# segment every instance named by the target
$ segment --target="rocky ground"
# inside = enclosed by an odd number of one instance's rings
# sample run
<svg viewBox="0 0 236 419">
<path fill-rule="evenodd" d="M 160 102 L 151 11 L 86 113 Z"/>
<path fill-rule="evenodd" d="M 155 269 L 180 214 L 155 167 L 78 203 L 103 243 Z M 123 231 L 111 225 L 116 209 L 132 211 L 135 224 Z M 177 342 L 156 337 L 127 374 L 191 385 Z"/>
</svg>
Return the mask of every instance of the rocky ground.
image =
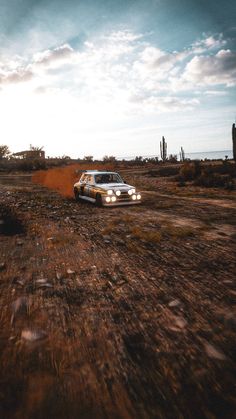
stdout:
<svg viewBox="0 0 236 419">
<path fill-rule="evenodd" d="M 139 206 L 111 208 L 97 208 L 91 204 L 75 202 L 43 187 L 31 184 L 27 177 L 8 178 L 0 179 L 0 322 L 0 417 L 5 419 L 87 418 L 233 418 L 236 407 L 234 384 L 235 380 L 236 294 L 235 281 L 236 207 L 235 192 L 225 193 L 210 190 L 206 196 L 198 191 L 177 190 L 163 182 L 142 177 L 133 179 L 132 174 L 128 173 L 127 180 L 139 182 L 143 190 L 144 203 Z"/>
</svg>

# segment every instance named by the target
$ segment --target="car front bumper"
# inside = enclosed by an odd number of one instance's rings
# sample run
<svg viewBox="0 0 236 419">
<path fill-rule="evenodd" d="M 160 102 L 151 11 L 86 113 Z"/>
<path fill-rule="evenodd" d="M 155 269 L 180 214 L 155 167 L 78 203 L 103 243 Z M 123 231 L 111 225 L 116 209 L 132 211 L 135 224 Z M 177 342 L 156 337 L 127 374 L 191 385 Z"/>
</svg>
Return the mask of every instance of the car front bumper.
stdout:
<svg viewBox="0 0 236 419">
<path fill-rule="evenodd" d="M 124 199 L 126 200 L 118 199 L 114 202 L 107 203 L 105 200 L 105 198 L 103 198 L 102 201 L 102 205 L 107 207 L 116 206 L 136 205 L 143 203 L 142 202 L 142 200 L 136 200 L 128 199 L 130 200 Z"/>
</svg>

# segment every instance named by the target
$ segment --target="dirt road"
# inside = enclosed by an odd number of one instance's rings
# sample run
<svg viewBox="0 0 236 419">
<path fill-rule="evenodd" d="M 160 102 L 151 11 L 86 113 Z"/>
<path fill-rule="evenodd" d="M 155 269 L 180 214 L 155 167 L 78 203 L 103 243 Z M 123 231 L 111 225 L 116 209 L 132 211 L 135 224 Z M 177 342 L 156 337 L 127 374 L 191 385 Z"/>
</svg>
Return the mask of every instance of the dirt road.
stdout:
<svg viewBox="0 0 236 419">
<path fill-rule="evenodd" d="M 234 384 L 236 321 L 235 254 L 236 232 L 235 195 L 225 201 L 226 205 L 203 202 L 195 196 L 175 199 L 172 195 L 160 190 L 153 193 L 143 191 L 144 203 L 138 207 L 98 208 L 86 203 L 75 203 L 72 198 L 67 198 L 24 179 L 19 183 L 3 181 L 0 191 L 0 301 L 1 307 L 0 350 L 0 415 L 3 419 L 87 418 L 232 418 L 236 409 Z"/>
</svg>

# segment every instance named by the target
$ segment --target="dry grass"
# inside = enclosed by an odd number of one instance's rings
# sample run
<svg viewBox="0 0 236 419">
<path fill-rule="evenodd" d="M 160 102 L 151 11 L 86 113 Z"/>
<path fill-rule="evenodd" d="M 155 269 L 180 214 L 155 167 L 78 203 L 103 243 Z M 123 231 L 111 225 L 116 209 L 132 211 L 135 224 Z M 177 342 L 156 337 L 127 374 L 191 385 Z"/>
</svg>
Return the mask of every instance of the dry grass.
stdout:
<svg viewBox="0 0 236 419">
<path fill-rule="evenodd" d="M 178 226 L 178 227 L 171 224 L 168 224 L 162 228 L 163 233 L 164 233 L 173 238 L 184 238 L 194 236 L 196 235 L 196 229 L 193 228 L 189 226 Z"/>
<path fill-rule="evenodd" d="M 125 243 L 127 247 L 130 251 L 137 251 L 140 253 L 140 249 L 149 245 L 154 245 L 159 243 L 163 240 L 173 240 L 196 236 L 197 232 L 196 228 L 189 226 L 183 225 L 177 226 L 171 223 L 168 219 L 161 222 L 161 225 L 154 227 L 146 224 L 142 226 L 138 220 L 131 215 L 127 214 L 128 215 L 123 215 L 114 219 L 105 226 L 102 231 L 103 235 L 110 235 L 114 237 L 118 237 L 122 239 Z"/>
<path fill-rule="evenodd" d="M 160 231 L 158 231 L 143 229 L 140 227 L 132 227 L 130 230 L 132 236 L 147 243 L 153 244 L 158 243 L 159 243 L 162 237 L 162 235 Z"/>
</svg>

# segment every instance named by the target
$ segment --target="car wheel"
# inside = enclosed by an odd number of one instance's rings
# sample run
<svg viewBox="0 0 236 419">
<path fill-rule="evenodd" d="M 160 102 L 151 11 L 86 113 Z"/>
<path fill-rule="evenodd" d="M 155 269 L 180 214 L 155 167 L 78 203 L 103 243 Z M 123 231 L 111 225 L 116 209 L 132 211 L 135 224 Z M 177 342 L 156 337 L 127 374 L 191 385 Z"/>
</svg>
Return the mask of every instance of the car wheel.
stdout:
<svg viewBox="0 0 236 419">
<path fill-rule="evenodd" d="M 79 192 L 76 188 L 74 191 L 75 199 L 78 203 L 79 200 Z"/>
<path fill-rule="evenodd" d="M 96 197 L 96 205 L 99 207 L 103 206 L 102 205 L 102 199 L 101 194 L 97 194 Z"/>
</svg>

